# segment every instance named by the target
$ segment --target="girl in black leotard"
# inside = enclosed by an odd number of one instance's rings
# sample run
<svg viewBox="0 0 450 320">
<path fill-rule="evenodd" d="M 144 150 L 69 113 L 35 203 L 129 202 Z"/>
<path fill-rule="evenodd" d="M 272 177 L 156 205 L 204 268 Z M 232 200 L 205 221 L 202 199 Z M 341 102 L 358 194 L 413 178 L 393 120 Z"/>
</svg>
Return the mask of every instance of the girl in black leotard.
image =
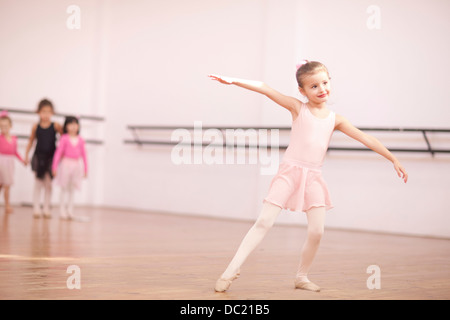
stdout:
<svg viewBox="0 0 450 320">
<path fill-rule="evenodd" d="M 44 188 L 44 203 L 43 212 L 45 217 L 51 218 L 50 205 L 52 186 L 52 173 L 51 169 L 53 157 L 56 147 L 57 133 L 62 134 L 62 128 L 60 124 L 51 122 L 51 118 L 54 113 L 54 108 L 52 102 L 46 99 L 42 99 L 39 103 L 37 111 L 39 118 L 39 122 L 33 126 L 32 131 L 26 151 L 25 156 L 26 163 L 29 163 L 29 154 L 35 139 L 37 143 L 31 162 L 31 166 L 36 176 L 36 181 L 34 190 L 33 203 L 34 217 L 39 218 L 42 214 L 40 203 L 41 192 Z"/>
</svg>

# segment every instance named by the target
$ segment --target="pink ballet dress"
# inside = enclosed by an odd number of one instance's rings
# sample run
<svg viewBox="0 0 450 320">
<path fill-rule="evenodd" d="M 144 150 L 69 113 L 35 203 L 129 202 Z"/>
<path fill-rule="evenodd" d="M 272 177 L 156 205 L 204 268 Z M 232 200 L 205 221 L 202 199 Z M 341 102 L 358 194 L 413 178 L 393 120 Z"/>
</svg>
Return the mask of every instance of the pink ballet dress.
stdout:
<svg viewBox="0 0 450 320">
<path fill-rule="evenodd" d="M 331 111 L 327 118 L 322 119 L 313 115 L 306 104 L 302 104 L 298 116 L 292 123 L 289 146 L 284 154 L 277 173 L 272 180 L 270 185 L 268 194 L 263 201 L 272 203 L 284 209 L 299 212 L 305 212 L 312 207 L 324 207 L 328 210 L 334 207 L 331 202 L 327 185 L 322 176 L 321 169 L 335 125 L 335 113 Z"/>
<path fill-rule="evenodd" d="M 16 157 L 23 162 L 22 157 L 18 154 L 17 149 L 17 137 L 12 136 L 10 141 L 7 140 L 4 135 L 0 135 L 0 185 L 7 186 L 11 186 L 14 181 L 14 162 Z"/>
<path fill-rule="evenodd" d="M 52 166 L 52 170 L 57 171 L 56 182 L 60 187 L 64 188 L 75 187 L 76 189 L 80 189 L 84 173 L 87 174 L 87 160 L 84 140 L 78 135 L 78 141 L 75 145 L 72 143 L 68 134 L 63 134 L 60 139 L 59 143 L 54 155 Z M 82 160 L 84 167 L 82 165 L 80 160 Z"/>
</svg>

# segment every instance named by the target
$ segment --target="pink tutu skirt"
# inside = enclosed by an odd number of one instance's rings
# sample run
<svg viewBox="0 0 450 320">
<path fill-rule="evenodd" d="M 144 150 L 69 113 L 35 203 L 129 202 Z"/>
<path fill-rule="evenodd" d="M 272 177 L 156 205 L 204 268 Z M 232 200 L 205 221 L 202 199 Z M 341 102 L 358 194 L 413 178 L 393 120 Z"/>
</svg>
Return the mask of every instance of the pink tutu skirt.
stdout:
<svg viewBox="0 0 450 320">
<path fill-rule="evenodd" d="M 56 184 L 63 188 L 75 187 L 75 188 L 80 190 L 84 172 L 82 163 L 81 163 L 80 159 L 75 159 L 64 157 L 59 164 L 57 173 L 56 178 Z"/>
<path fill-rule="evenodd" d="M 299 212 L 305 212 L 314 207 L 324 207 L 328 210 L 334 207 L 331 202 L 330 196 L 327 185 L 322 176 L 321 170 L 315 167 L 302 164 L 289 160 L 283 160 L 280 164 L 278 172 L 272 180 L 270 185 L 268 194 L 263 201 L 269 202 L 287 210 Z"/>
<path fill-rule="evenodd" d="M 6 186 L 10 186 L 13 184 L 14 180 L 14 163 L 16 156 L 14 155 L 0 154 L 0 185 Z"/>
</svg>

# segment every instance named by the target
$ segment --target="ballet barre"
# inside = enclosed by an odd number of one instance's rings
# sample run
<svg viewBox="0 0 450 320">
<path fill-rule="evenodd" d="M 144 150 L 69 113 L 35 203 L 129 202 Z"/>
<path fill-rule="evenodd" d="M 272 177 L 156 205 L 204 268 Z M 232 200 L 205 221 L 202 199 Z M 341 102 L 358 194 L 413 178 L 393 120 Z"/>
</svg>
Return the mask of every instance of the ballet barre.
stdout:
<svg viewBox="0 0 450 320">
<path fill-rule="evenodd" d="M 104 142 L 100 140 L 92 139 L 84 139 L 84 140 L 87 144 L 98 145 L 102 145 Z M 28 140 L 30 137 L 31 136 L 23 135 L 16 135 L 17 139 L 24 140 Z"/>
<path fill-rule="evenodd" d="M 31 114 L 35 115 L 36 113 L 37 112 L 23 109 L 15 109 L 3 107 L 0 107 L 0 110 L 4 110 L 9 112 L 7 113 L 26 114 Z M 85 119 L 83 120 L 101 121 L 105 121 L 104 117 L 89 115 L 81 115 L 78 117 L 80 120 Z M 72 114 L 55 113 L 54 115 L 58 117 L 74 116 Z"/>
<path fill-rule="evenodd" d="M 28 110 L 2 107 L 0 107 L 0 110 L 4 110 L 12 114 L 17 114 L 36 115 L 36 113 L 37 112 Z M 104 117 L 89 115 L 80 115 L 78 118 L 81 120 L 101 121 L 105 121 Z M 96 145 L 102 145 L 103 141 L 95 139 L 84 139 L 87 144 Z M 21 135 L 20 134 L 16 135 L 16 137 L 21 140 L 27 140 L 31 137 L 28 135 Z M 69 116 L 69 114 L 55 113 L 54 116 L 59 117 L 64 117 Z"/>
<path fill-rule="evenodd" d="M 151 140 L 145 140 L 141 139 L 138 133 L 139 130 L 174 130 L 178 129 L 195 130 L 195 127 L 179 126 L 143 125 L 128 125 L 127 127 L 131 132 L 134 139 L 125 139 L 124 144 L 136 144 L 140 146 L 147 145 L 165 145 L 169 146 L 182 145 L 198 146 L 225 147 L 250 148 L 260 148 L 261 146 L 257 144 L 233 144 L 225 143 L 225 138 L 222 144 L 203 142 L 198 142 L 192 141 L 189 143 L 173 141 Z M 414 132 L 421 133 L 428 148 L 389 148 L 390 151 L 395 152 L 420 153 L 429 153 L 434 157 L 436 153 L 450 153 L 450 149 L 433 148 L 428 138 L 427 133 L 450 133 L 450 129 L 444 128 L 403 128 L 381 127 L 358 127 L 362 131 L 395 132 L 401 133 L 406 132 Z M 273 127 L 271 126 L 241 126 L 237 127 L 229 126 L 202 126 L 203 130 L 216 129 L 221 131 L 224 138 L 224 130 L 230 129 L 234 130 L 238 129 L 245 130 L 268 130 L 277 129 L 281 131 L 291 130 L 290 126 Z M 328 151 L 371 151 L 371 149 L 364 147 L 349 147 L 329 146 Z M 288 145 L 272 146 L 283 150 L 287 149 Z M 264 145 L 263 147 L 271 148 L 271 145 Z"/>
</svg>

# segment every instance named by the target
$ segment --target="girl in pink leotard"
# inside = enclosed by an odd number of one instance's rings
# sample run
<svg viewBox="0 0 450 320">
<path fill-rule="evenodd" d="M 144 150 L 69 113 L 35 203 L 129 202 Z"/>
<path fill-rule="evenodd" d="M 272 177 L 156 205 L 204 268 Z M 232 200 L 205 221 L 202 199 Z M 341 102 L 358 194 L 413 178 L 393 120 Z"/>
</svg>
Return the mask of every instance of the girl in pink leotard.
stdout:
<svg viewBox="0 0 450 320">
<path fill-rule="evenodd" d="M 10 188 L 14 180 L 14 163 L 16 158 L 25 165 L 25 161 L 19 154 L 17 150 L 17 137 L 10 134 L 10 130 L 12 126 L 12 121 L 7 111 L 2 111 L 0 114 L 0 191 L 4 189 L 5 209 L 5 213 L 12 213 L 13 211 L 9 201 Z"/>
<path fill-rule="evenodd" d="M 290 112 L 292 116 L 292 126 L 289 145 L 280 164 L 278 172 L 272 180 L 267 196 L 264 198 L 262 211 L 254 224 L 243 239 L 235 255 L 224 272 L 216 282 L 215 291 L 222 292 L 227 291 L 233 280 L 239 276 L 240 268 L 248 256 L 262 240 L 267 232 L 271 228 L 282 209 L 286 209 L 306 213 L 308 223 L 307 232 L 307 237 L 302 249 L 300 262 L 294 282 L 296 288 L 313 291 L 320 291 L 320 287 L 309 280 L 307 276 L 318 248 L 324 229 L 325 211 L 333 207 L 327 186 L 321 174 L 321 168 L 333 131 L 338 130 L 363 144 L 392 162 L 396 172 L 406 183 L 408 176 L 404 168 L 398 160 L 378 139 L 361 131 L 351 124 L 348 119 L 328 109 L 327 104 L 330 93 L 330 80 L 327 68 L 320 62 L 305 60 L 297 69 L 296 77 L 300 93 L 309 100 L 306 104 L 295 98 L 284 95 L 260 81 L 245 80 L 209 74 L 210 78 L 223 84 L 234 85 L 263 94 Z"/>
<path fill-rule="evenodd" d="M 57 184 L 61 187 L 60 214 L 60 219 L 74 219 L 73 210 L 73 199 L 74 189 L 80 189 L 83 176 L 87 177 L 88 166 L 84 139 L 79 134 L 80 128 L 78 118 L 71 116 L 67 116 L 63 128 L 63 132 L 53 158 L 52 169 L 53 176 L 55 176 Z M 82 160 L 82 165 L 80 160 Z"/>
</svg>

